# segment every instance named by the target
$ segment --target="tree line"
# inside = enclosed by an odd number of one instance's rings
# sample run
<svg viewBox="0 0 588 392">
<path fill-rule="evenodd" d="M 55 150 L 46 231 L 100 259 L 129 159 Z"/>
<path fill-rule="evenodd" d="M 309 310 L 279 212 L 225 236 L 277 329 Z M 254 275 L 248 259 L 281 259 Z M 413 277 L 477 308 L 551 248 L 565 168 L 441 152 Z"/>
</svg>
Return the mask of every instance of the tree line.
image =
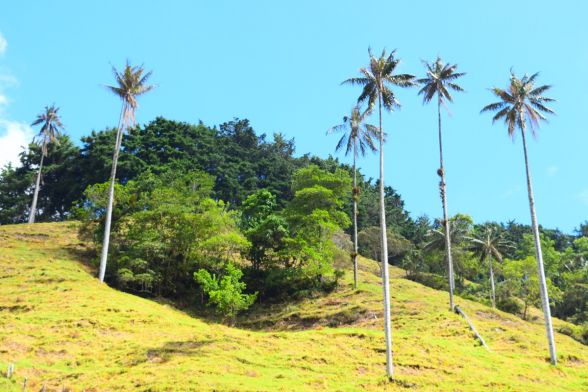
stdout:
<svg viewBox="0 0 588 392">
<path fill-rule="evenodd" d="M 511 138 L 518 129 L 522 136 L 531 220 L 529 228 L 514 223 L 474 225 L 469 216 L 449 216 L 442 138 L 442 107 L 453 101 L 450 91 L 463 92 L 457 81 L 466 74 L 439 58 L 425 65 L 425 77 L 395 73 L 400 62 L 395 51 L 376 56 L 369 49 L 369 65 L 360 69 L 360 76 L 342 82 L 362 88 L 356 104 L 342 123 L 328 132 L 344 132 L 335 147 L 353 155 L 352 166 L 308 155 L 294 158 L 295 142 L 279 134 L 258 136 L 246 120 L 235 119 L 216 127 L 157 119 L 142 127 L 133 122 L 138 97 L 154 88 L 146 83 L 152 74 L 127 63 L 122 73 L 113 68 L 116 85 L 107 87 L 123 101 L 118 128 L 95 131 L 84 137 L 79 148 L 63 132 L 56 106 L 49 106 L 33 124 L 42 125 L 38 140 L 22 153 L 20 167 L 5 166 L 0 173 L 0 224 L 79 218 L 85 222 L 82 230 L 100 249 L 99 278 L 133 292 L 177 298 L 200 298 L 230 316 L 259 300 L 278 300 L 334 288 L 340 275 L 333 267 L 333 259 L 340 256 L 331 239 L 343 230 L 351 236 L 349 253 L 354 266 L 354 284 L 357 288 L 357 254 L 381 259 L 388 376 L 393 376 L 389 296 L 388 263 L 404 265 L 409 277 L 449 291 L 449 309 L 454 310 L 454 291 L 526 316 L 529 305 L 542 305 L 552 364 L 557 363 L 550 311 L 581 324 L 585 320 L 587 270 L 585 250 L 586 224 L 581 225 L 577 237 L 541 228 L 536 218 L 526 137 L 527 126 L 534 134 L 553 100 L 543 95 L 551 86 L 535 86 L 537 75 L 518 77 L 512 72 L 507 89 L 491 89 L 500 100 L 481 109 L 495 112 L 493 121 L 504 120 Z M 443 217 L 432 222 L 426 217 L 410 218 L 399 195 L 384 183 L 384 148 L 386 135 L 382 125 L 382 110 L 399 110 L 394 88 L 418 87 L 425 104 L 436 99 L 439 149 L 439 188 Z M 357 156 L 379 151 L 380 179 L 366 179 L 356 165 Z M 378 127 L 366 121 L 377 110 Z M 447 283 L 443 285 L 436 277 L 446 275 Z M 579 304 L 571 311 L 569 303 Z"/>
</svg>

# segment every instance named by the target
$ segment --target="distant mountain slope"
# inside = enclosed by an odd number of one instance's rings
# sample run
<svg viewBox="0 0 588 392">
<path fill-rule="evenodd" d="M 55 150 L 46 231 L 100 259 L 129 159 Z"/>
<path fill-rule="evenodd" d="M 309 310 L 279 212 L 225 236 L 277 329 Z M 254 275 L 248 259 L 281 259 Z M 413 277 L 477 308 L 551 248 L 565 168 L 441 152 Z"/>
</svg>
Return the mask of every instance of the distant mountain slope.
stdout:
<svg viewBox="0 0 588 392">
<path fill-rule="evenodd" d="M 385 380 L 380 308 L 381 289 L 375 262 L 362 259 L 361 287 L 356 293 L 348 284 L 328 296 L 286 305 L 256 308 L 251 315 L 240 319 L 240 328 L 233 328 L 196 319 L 170 307 L 114 290 L 98 282 L 81 261 L 85 245 L 77 239 L 75 224 L 70 223 L 0 226 L 0 369 L 4 372 L 9 363 L 14 362 L 16 370 L 12 382 L 0 377 L 0 390 L 20 391 L 24 378 L 28 378 L 28 391 L 39 391 L 45 382 L 48 391 L 64 387 L 77 391 L 212 391 L 310 391 L 401 390 L 405 389 L 466 391 L 491 390 L 544 391 L 588 391 L 588 347 L 560 334 L 556 335 L 560 365 L 553 367 L 548 363 L 544 330 L 540 323 L 530 323 L 470 301 L 458 299 L 459 305 L 466 311 L 492 350 L 488 352 L 476 342 L 463 319 L 447 310 L 447 294 L 401 278 L 403 271 L 394 268 L 391 291 L 393 296 L 393 333 L 397 380 L 391 384 Z"/>
</svg>

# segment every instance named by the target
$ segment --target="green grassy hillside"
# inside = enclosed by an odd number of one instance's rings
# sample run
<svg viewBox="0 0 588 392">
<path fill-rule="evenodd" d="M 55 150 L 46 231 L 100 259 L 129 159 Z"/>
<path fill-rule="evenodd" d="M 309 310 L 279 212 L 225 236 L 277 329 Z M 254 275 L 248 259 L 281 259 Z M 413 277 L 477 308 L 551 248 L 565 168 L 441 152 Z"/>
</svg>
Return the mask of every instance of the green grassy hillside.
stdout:
<svg viewBox="0 0 588 392">
<path fill-rule="evenodd" d="M 588 348 L 564 335 L 556 334 L 560 366 L 549 366 L 543 327 L 539 320 L 528 322 L 470 301 L 458 299 L 458 303 L 470 317 L 492 350 L 488 352 L 477 343 L 464 320 L 447 310 L 447 295 L 402 278 L 403 271 L 394 268 L 391 284 L 395 359 L 397 380 L 390 384 L 384 377 L 383 335 L 381 331 L 380 292 L 377 263 L 362 259 L 361 285 L 358 291 L 350 289 L 348 273 L 341 289 L 327 296 L 284 306 L 257 306 L 248 317 L 242 317 L 235 328 L 199 320 L 165 305 L 116 291 L 98 282 L 91 271 L 83 264 L 84 244 L 77 239 L 75 226 L 71 223 L 0 226 L 0 367 L 3 372 L 11 361 L 17 365 L 12 382 L 0 377 L 0 390 L 19 390 L 25 376 L 30 390 L 38 391 L 45 382 L 48 391 L 64 387 L 77 391 L 204 391 L 208 390 L 271 391 L 308 391 L 401 390 L 405 389 L 466 391 L 483 389 L 529 391 L 588 391 Z"/>
</svg>

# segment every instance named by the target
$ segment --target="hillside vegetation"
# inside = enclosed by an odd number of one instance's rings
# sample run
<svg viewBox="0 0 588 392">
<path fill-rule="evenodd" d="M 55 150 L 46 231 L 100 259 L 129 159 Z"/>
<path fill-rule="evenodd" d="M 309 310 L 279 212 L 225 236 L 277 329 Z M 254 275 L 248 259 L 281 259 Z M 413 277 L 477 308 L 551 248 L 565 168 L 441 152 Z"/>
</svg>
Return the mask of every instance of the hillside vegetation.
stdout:
<svg viewBox="0 0 588 392">
<path fill-rule="evenodd" d="M 361 259 L 359 290 L 351 289 L 351 271 L 347 270 L 341 287 L 327 296 L 279 306 L 257 305 L 241 317 L 234 328 L 194 318 L 171 307 L 118 291 L 99 283 L 92 268 L 84 264 L 86 247 L 77 237 L 76 223 L 51 223 L 47 224 L 1 226 L 0 231 L 0 365 L 4 372 L 9 363 L 15 363 L 15 374 L 11 381 L 0 377 L 0 390 L 21 391 L 23 380 L 27 377 L 29 390 L 37 391 L 46 383 L 47 390 L 102 391 L 130 390 L 145 391 L 182 391 L 237 390 L 243 391 L 316 390 L 481 390 L 588 391 L 588 347 L 561 334 L 556 334 L 559 364 L 556 368 L 549 364 L 544 328 L 540 320 L 526 322 L 516 317 L 458 297 L 456 302 L 469 316 L 490 347 L 490 352 L 480 346 L 461 317 L 448 311 L 447 294 L 405 279 L 403 270 L 393 268 L 391 283 L 396 380 L 391 383 L 386 380 L 378 266 L 373 260 Z M 553 319 L 556 329 L 566 323 Z"/>
</svg>

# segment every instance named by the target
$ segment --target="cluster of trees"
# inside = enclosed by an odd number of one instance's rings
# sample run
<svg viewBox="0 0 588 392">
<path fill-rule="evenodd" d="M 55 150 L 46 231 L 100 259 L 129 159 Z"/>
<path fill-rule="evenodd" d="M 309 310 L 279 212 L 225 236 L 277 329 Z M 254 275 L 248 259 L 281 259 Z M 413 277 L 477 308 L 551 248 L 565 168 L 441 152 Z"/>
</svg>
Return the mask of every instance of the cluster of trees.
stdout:
<svg viewBox="0 0 588 392">
<path fill-rule="evenodd" d="M 116 84 L 107 88 L 123 101 L 119 126 L 85 136 L 79 148 L 63 133 L 56 107 L 48 107 L 33 125 L 42 124 L 39 141 L 21 154 L 21 167 L 5 166 L 0 173 L 0 224 L 76 218 L 84 219 L 84 233 L 94 239 L 101 252 L 99 277 L 128 290 L 177 298 L 200 296 L 226 315 L 233 315 L 259 299 L 282 298 L 335 287 L 338 276 L 332 265 L 337 252 L 332 240 L 335 233 L 346 230 L 351 234 L 355 287 L 358 283 L 357 253 L 381 259 L 388 377 L 393 375 L 390 322 L 388 263 L 404 264 L 410 276 L 448 289 L 450 310 L 454 310 L 454 291 L 489 300 L 492 305 L 527 316 L 528 305 L 542 305 L 552 364 L 557 363 L 550 311 L 578 323 L 586 322 L 586 233 L 583 225 L 577 238 L 540 228 L 536 218 L 526 139 L 528 127 L 534 134 L 540 121 L 553 112 L 547 105 L 554 100 L 543 95 L 551 86 L 535 86 L 537 74 L 520 78 L 512 72 L 508 88 L 491 90 L 500 100 L 483 108 L 481 112 L 494 111 L 493 121 L 504 120 L 510 136 L 521 130 L 531 217 L 530 229 L 511 223 L 474 225 L 470 218 L 460 215 L 449 218 L 442 137 L 442 107 L 453 100 L 450 92 L 463 92 L 457 80 L 466 75 L 439 58 L 425 65 L 425 78 L 395 72 L 400 61 L 394 51 L 376 56 L 369 49 L 369 65 L 360 69 L 360 76 L 342 82 L 363 88 L 349 116 L 329 132 L 344 132 L 336 147 L 354 156 L 351 168 L 331 158 L 325 160 L 307 155 L 294 158 L 294 142 L 277 133 L 270 142 L 265 135 L 257 136 L 246 120 L 234 120 L 213 128 L 158 118 L 141 128 L 133 124 L 138 97 L 154 88 L 147 83 L 151 73 L 127 64 L 122 73 L 113 68 Z M 411 219 L 399 195 L 384 183 L 384 133 L 381 111 L 401 108 L 393 89 L 419 86 L 425 104 L 436 100 L 439 149 L 439 185 L 443 218 L 432 223 L 425 217 Z M 379 180 L 365 179 L 355 164 L 357 156 L 379 151 Z M 368 118 L 377 110 L 378 126 L 367 124 Z M 446 273 L 446 282 L 436 279 Z"/>
<path fill-rule="evenodd" d="M 541 307 L 541 295 L 536 266 L 534 239 L 531 233 L 531 227 L 513 222 L 504 223 L 488 222 L 476 225 L 468 215 L 458 214 L 451 218 L 453 252 L 456 278 L 456 290 L 460 295 L 518 315 L 526 320 L 531 306 Z M 540 236 L 545 263 L 546 281 L 550 296 L 550 306 L 556 316 L 576 324 L 583 325 L 583 335 L 575 337 L 588 344 L 588 238 L 585 234 L 588 223 L 583 223 L 574 236 L 555 230 L 540 228 Z M 409 278 L 438 289 L 447 289 L 447 284 L 442 277 L 446 274 L 444 238 L 443 229 L 439 222 L 435 222 L 419 244 L 407 243 L 399 248 L 404 252 L 399 264 L 405 268 Z M 368 252 L 373 245 L 367 241 L 363 246 Z"/>
<path fill-rule="evenodd" d="M 307 155 L 294 157 L 294 141 L 276 133 L 270 141 L 266 135 L 257 135 L 247 120 L 232 120 L 215 128 L 157 118 L 144 126 L 136 127 L 122 136 L 112 216 L 112 233 L 105 278 L 109 283 L 122 289 L 145 295 L 160 295 L 197 305 L 209 301 L 225 314 L 233 314 L 249 304 L 253 294 L 259 300 L 270 301 L 303 296 L 317 290 L 330 290 L 336 284 L 338 275 L 333 266 L 334 256 L 341 257 L 331 240 L 333 233 L 349 227 L 351 212 L 351 168 L 332 158 L 324 159 Z M 27 222 L 31 213 L 31 196 L 35 192 L 40 160 L 44 160 L 36 217 L 38 221 L 53 221 L 73 218 L 85 221 L 83 233 L 95 242 L 97 250 L 102 249 L 109 196 L 112 150 L 117 137 L 118 129 L 107 129 L 82 137 L 80 148 L 64 133 L 57 134 L 45 144 L 46 156 L 41 145 L 33 143 L 21 154 L 19 167 L 5 166 L 0 173 L 0 224 Z M 362 190 L 358 217 L 359 227 L 372 227 L 378 224 L 378 183 L 359 174 L 355 179 Z M 386 187 L 386 205 L 391 226 L 410 236 L 414 226 L 399 195 L 392 188 Z"/>
<path fill-rule="evenodd" d="M 295 194 L 293 182 L 295 172 L 313 165 L 329 173 L 345 171 L 351 177 L 355 170 L 335 160 L 306 156 L 294 157 L 294 142 L 276 133 L 270 142 L 265 134 L 258 136 L 246 120 L 233 120 L 215 128 L 157 118 L 144 126 L 138 127 L 123 137 L 116 194 L 121 200 L 115 204 L 114 221 L 130 219 L 132 209 L 139 207 L 138 195 L 149 204 L 142 205 L 156 210 L 158 199 L 141 191 L 140 184 L 149 181 L 176 187 L 182 182 L 162 180 L 166 176 L 180 179 L 184 174 L 200 178 L 205 196 L 215 202 L 230 200 L 207 211 L 231 213 L 232 229 L 248 241 L 236 265 L 245 272 L 241 280 L 249 284 L 243 293 L 258 293 L 259 300 L 271 300 L 290 295 L 305 295 L 294 286 L 280 290 L 279 286 L 265 286 L 266 273 L 281 262 L 279 252 L 287 233 L 284 210 Z M 21 165 L 17 168 L 6 166 L 0 173 L 0 220 L 2 224 L 27 222 L 40 160 L 44 157 L 42 190 L 39 194 L 37 219 L 41 221 L 62 220 L 72 216 L 87 219 L 84 210 L 92 210 L 99 201 L 89 202 L 101 195 L 103 206 L 109 173 L 109 166 L 116 129 L 107 129 L 82 138 L 80 148 L 66 135 L 58 135 L 46 144 L 46 157 L 39 144 L 33 142 L 21 156 Z M 496 307 L 523 315 L 525 304 L 537 306 L 539 289 L 535 273 L 515 281 L 509 277 L 507 265 L 526 260 L 528 268 L 533 252 L 530 227 L 512 222 L 501 224 L 474 224 L 469 217 L 457 215 L 450 220 L 453 240 L 457 292 L 492 305 L 491 282 L 495 283 Z M 388 262 L 406 268 L 411 278 L 441 289 L 449 289 L 441 277 L 447 275 L 443 228 L 438 221 L 433 222 L 426 217 L 411 218 L 397 192 L 385 186 Z M 568 235 L 556 230 L 540 229 L 554 315 L 579 324 L 585 323 L 588 277 L 586 272 L 588 223 L 579 225 L 577 235 Z M 185 271 L 182 280 L 170 285 L 171 277 L 159 278 L 164 261 L 155 259 L 151 252 L 140 257 L 135 254 L 119 261 L 119 248 L 116 244 L 107 277 L 110 283 L 123 289 L 147 295 L 165 295 L 175 298 L 202 298 L 192 276 L 195 271 Z M 340 196 L 349 221 L 356 217 L 358 234 L 358 253 L 377 260 L 381 254 L 379 220 L 379 182 L 367 179 L 358 171 L 355 189 L 361 194 Z M 487 241 L 486 227 L 491 228 L 490 242 L 498 250 L 500 257 L 491 249 L 488 257 L 473 248 L 475 240 Z M 103 232 L 99 228 L 101 210 L 96 208 L 92 230 L 98 230 L 94 239 L 99 246 Z M 130 268 L 125 265 L 140 259 L 154 263 L 143 272 L 140 263 Z M 208 272 L 221 278 L 226 259 Z M 137 252 L 146 252 L 139 240 L 134 241 Z M 128 234 L 155 234 L 146 230 Z M 183 208 L 184 203 L 178 198 L 176 207 Z M 357 203 L 357 215 L 353 214 L 353 202 Z M 173 191 L 182 197 L 189 197 L 184 192 Z M 492 264 L 494 279 L 489 278 Z M 246 258 L 249 264 L 237 264 Z M 141 217 L 143 224 L 148 219 L 146 215 Z M 353 234 L 351 225 L 346 231 Z M 133 202 L 134 207 L 124 205 Z"/>
<path fill-rule="evenodd" d="M 348 171 L 337 167 L 332 173 L 313 164 L 293 172 L 291 190 L 294 196 L 279 208 L 275 195 L 265 189 L 256 190 L 246 198 L 240 207 L 230 208 L 226 202 L 212 198 L 214 178 L 203 172 L 169 170 L 160 174 L 144 173 L 123 185 L 115 184 L 116 201 L 113 207 L 111 240 L 106 275 L 107 280 L 116 286 L 134 292 L 196 302 L 197 298 L 205 299 L 227 317 L 251 305 L 256 298 L 273 300 L 299 296 L 303 293 L 335 288 L 339 275 L 332 267 L 336 249 L 332 239 L 335 233 L 349 226 L 349 216 L 344 212 L 345 201 L 351 181 Z M 104 232 L 109 183 L 101 183 L 87 188 L 73 216 L 85 222 L 81 231 L 100 247 Z"/>
</svg>

